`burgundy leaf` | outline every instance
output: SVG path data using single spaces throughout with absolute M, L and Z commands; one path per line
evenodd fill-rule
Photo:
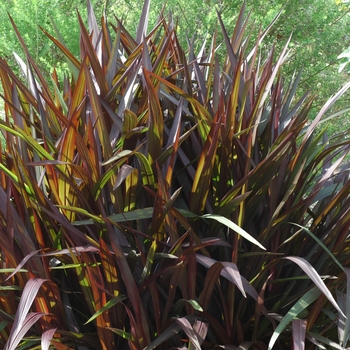
M 40 317 L 44 315 L 43 313 L 32 313 L 27 316 L 29 310 L 37 294 L 40 287 L 46 280 L 39 278 L 35 278 L 28 281 L 25 286 L 19 303 L 12 328 L 10 334 L 9 338 L 5 346 L 5 350 L 14 350 L 23 337 L 29 329 Z
M 50 342 L 53 337 L 55 333 L 57 328 L 56 328 L 45 331 L 42 335 L 41 345 L 41 349 L 44 350 L 49 350 Z

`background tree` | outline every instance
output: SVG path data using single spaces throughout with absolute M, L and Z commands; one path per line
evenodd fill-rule
M 253 30 L 253 35 L 258 31 L 260 24 L 264 29 L 283 7 L 282 14 L 270 32 L 265 45 L 275 44 L 277 51 L 281 50 L 291 33 L 293 33 L 290 49 L 289 59 L 285 65 L 286 80 L 291 78 L 296 71 L 303 70 L 301 85 L 301 91 L 309 90 L 318 95 L 311 115 L 315 115 L 327 98 L 341 87 L 348 78 L 346 74 L 338 72 L 338 63 L 337 56 L 349 46 L 350 39 L 345 29 L 350 25 L 350 3 L 337 0 L 298 0 L 286 2 L 282 0 L 267 1 L 263 0 L 251 0 L 246 3 L 256 24 Z M 30 52 L 41 65 L 48 70 L 54 65 L 60 74 L 66 65 L 60 53 L 45 39 L 37 24 L 52 32 L 51 18 L 57 23 L 63 37 L 71 51 L 77 55 L 79 51 L 78 40 L 78 29 L 75 19 L 77 9 L 85 20 L 86 16 L 86 1 L 70 0 L 51 1 L 47 0 L 6 0 L 0 4 L 0 14 L 3 19 L 0 28 L 0 55 L 14 62 L 12 51 L 22 52 L 5 12 L 10 13 L 26 41 Z M 178 26 L 178 34 L 183 42 L 194 35 L 198 38 L 206 37 L 208 44 L 217 27 L 216 9 L 219 11 L 227 28 L 231 28 L 238 14 L 242 1 L 213 0 L 200 1 L 190 0 L 167 0 L 165 14 L 170 11 Z M 107 0 L 91 0 L 98 18 L 107 10 L 107 17 L 117 16 L 131 32 L 135 32 L 142 7 L 137 0 L 119 0 L 111 2 Z M 164 0 L 153 0 L 150 15 L 150 26 L 155 24 L 164 5 Z M 348 107 L 348 95 L 345 95 L 331 111 L 331 113 Z M 335 119 L 330 130 L 339 130 L 338 123 Z
M 0 4 L 0 16 L 3 19 L 0 26 L 0 55 L 15 64 L 13 51 L 22 56 L 22 49 L 10 22 L 7 13 L 12 17 L 23 37 L 33 58 L 49 73 L 51 68 L 55 66 L 60 72 L 65 65 L 65 61 L 60 52 L 53 48 L 52 43 L 48 41 L 39 27 L 40 26 L 52 32 L 52 24 L 51 19 L 55 22 L 60 29 L 61 34 L 69 48 L 77 55 L 79 54 L 79 29 L 76 19 L 76 11 L 77 9 L 85 21 L 86 15 L 86 5 L 85 1 L 67 0 L 32 0 L 28 1 L 20 0 L 6 0 Z

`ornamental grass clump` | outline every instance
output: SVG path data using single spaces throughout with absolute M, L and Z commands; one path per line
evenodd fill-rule
M 349 264 L 350 186 L 348 167 L 345 161 L 350 142 L 342 135 L 325 137 L 323 122 L 328 110 L 350 85 L 346 85 L 328 101 L 313 121 L 307 119 L 314 96 L 295 97 L 300 74 L 287 84 L 283 81 L 282 66 L 287 57 L 288 42 L 277 58 L 273 49 L 262 53 L 259 48 L 267 30 L 252 40 L 243 6 L 232 35 L 228 36 L 219 15 L 219 30 L 223 39 L 221 50 L 227 54 L 223 63 L 217 58 L 218 34 L 196 54 L 193 42 L 185 49 L 180 46 L 173 21 L 160 14 L 157 26 L 148 32 L 147 23 L 150 2 L 146 0 L 135 39 L 131 36 L 118 19 L 110 24 L 103 17 L 99 27 L 92 8 L 88 3 L 88 30 L 78 14 L 80 29 L 80 58 L 75 57 L 64 43 L 55 24 L 53 34 L 43 31 L 65 56 L 70 73 L 60 79 L 54 69 L 50 80 L 46 80 L 28 51 L 14 23 L 14 28 L 25 53 L 14 55 L 23 72 L 22 78 L 15 75 L 4 59 L 0 59 L 0 78 L 2 84 L 5 116 L 0 125 L 4 140 L 1 150 L 0 175 L 0 316 L 0 347 L 6 349 L 76 349 L 238 349 L 307 348 L 322 347 L 339 349 L 349 346 L 350 312 Z

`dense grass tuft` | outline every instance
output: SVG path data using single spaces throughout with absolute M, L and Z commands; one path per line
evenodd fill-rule
M 279 57 L 274 58 L 274 51 L 260 52 L 259 45 L 266 33 L 255 39 L 249 38 L 249 25 L 244 16 L 244 5 L 230 38 L 219 17 L 227 58 L 221 66 L 215 55 L 216 37 L 195 54 L 192 43 L 185 49 L 179 45 L 174 24 L 161 16 L 157 27 L 147 32 L 148 4 L 146 0 L 136 36 L 132 37 L 118 20 L 109 25 L 103 17 L 99 28 L 91 6 L 89 10 L 89 30 L 80 18 L 80 59 L 70 54 L 55 27 L 55 37 L 43 30 L 65 55 L 71 74 L 60 81 L 54 69 L 50 82 L 46 80 L 29 53 L 14 23 L 14 28 L 24 51 L 24 60 L 16 55 L 25 79 L 16 76 L 4 59 L 0 59 L 0 75 L 3 91 L 5 117 L 0 122 L 4 138 L 0 168 L 0 256 L 1 260 L 0 327 L 0 347 L 7 349 L 49 349 L 49 344 L 56 349 L 166 349 L 175 348 L 202 349 L 237 349 L 304 348 L 311 349 L 316 345 L 348 347 L 350 307 L 349 268 L 350 185 L 348 167 L 343 161 L 349 151 L 349 141 L 341 135 L 326 138 L 321 123 L 328 110 L 348 88 L 348 84 L 330 99 L 312 122 L 307 120 L 313 97 L 295 98 L 300 74 L 287 84 L 282 79 L 282 67 L 287 55 L 288 42 Z

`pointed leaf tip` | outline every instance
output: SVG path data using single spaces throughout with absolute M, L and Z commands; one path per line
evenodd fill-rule
M 262 245 L 253 237 L 248 233 L 232 221 L 223 216 L 212 214 L 206 214 L 200 217 L 202 218 L 215 220 L 223 224 L 231 229 L 252 243 L 264 250 L 266 250 L 266 248 Z

